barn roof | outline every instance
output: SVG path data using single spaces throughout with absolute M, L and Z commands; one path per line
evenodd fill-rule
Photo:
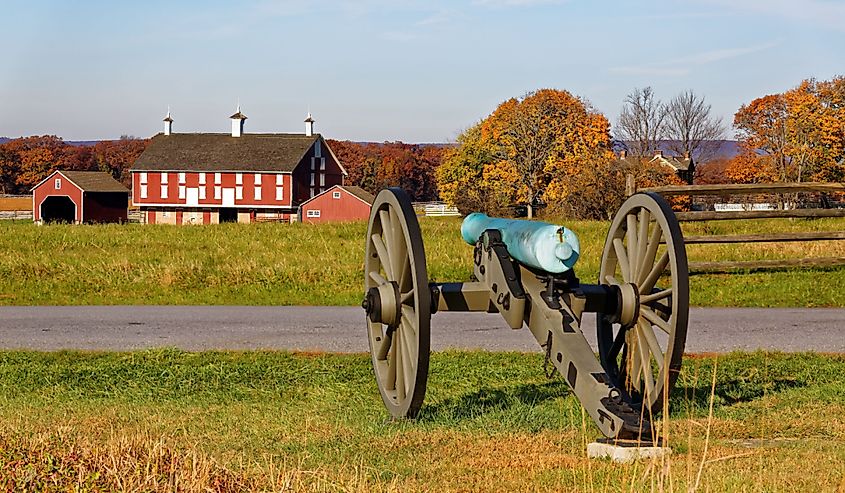
M 128 188 L 113 178 L 109 173 L 97 171 L 58 171 L 85 192 L 129 192 Z
M 233 137 L 228 133 L 185 133 L 166 135 L 160 133 L 153 137 L 145 150 L 132 166 L 133 170 L 183 171 L 293 171 L 316 140 L 322 137 L 318 134 L 307 136 L 300 134 L 245 134 L 239 137 Z
M 341 186 L 339 187 L 345 190 L 351 194 L 364 201 L 371 205 L 374 203 L 375 196 L 360 187 L 356 186 Z

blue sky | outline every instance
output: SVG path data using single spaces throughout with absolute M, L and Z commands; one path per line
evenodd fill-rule
M 161 131 L 161 120 L 170 105 L 177 132 L 227 132 L 239 97 L 249 132 L 300 132 L 308 108 L 315 115 L 317 131 L 331 138 L 373 141 L 440 142 L 453 140 L 459 132 L 490 113 L 503 100 L 544 86 L 565 89 L 587 100 L 614 123 L 626 94 L 636 87 L 652 86 L 662 100 L 689 88 L 706 97 L 728 124 L 740 105 L 765 94 L 784 91 L 808 77 L 826 79 L 845 73 L 845 1 L 727 0 L 660 1 L 506 0 L 421 1 L 411 0 L 307 1 L 269 0 L 239 1 L 1 1 L 0 43 L 4 48 L 0 76 L 0 136 L 56 134 L 70 140 L 115 138 L 123 134 L 147 137 Z

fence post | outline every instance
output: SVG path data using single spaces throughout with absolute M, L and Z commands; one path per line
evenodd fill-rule
M 627 198 L 636 193 L 636 186 L 635 177 L 631 174 L 626 174 L 625 193 Z

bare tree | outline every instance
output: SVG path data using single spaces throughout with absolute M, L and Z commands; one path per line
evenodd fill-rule
M 617 125 L 615 133 L 616 138 L 625 142 L 630 152 L 636 156 L 646 156 L 658 148 L 658 144 L 664 135 L 664 131 L 666 112 L 664 104 L 658 100 L 654 100 L 653 88 L 647 87 L 643 89 L 635 88 L 633 92 L 626 97 Z
M 693 156 L 703 161 L 709 159 L 718 150 L 719 142 L 724 136 L 726 128 L 721 119 L 711 114 L 711 105 L 705 103 L 705 99 L 696 95 L 691 89 L 674 97 L 665 107 L 665 138 L 669 141 L 667 147 L 677 155 L 686 155 Z

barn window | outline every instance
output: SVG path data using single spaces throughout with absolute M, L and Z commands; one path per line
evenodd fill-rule
M 221 173 L 215 173 L 214 179 L 214 183 L 217 184 L 221 184 Z
M 321 173 L 320 176 L 320 185 L 321 187 L 325 186 L 325 174 Z
M 220 200 L 221 198 L 221 187 L 219 186 L 215 186 L 214 189 L 214 199 L 216 200 Z
M 243 183 L 243 174 L 241 173 L 236 173 L 236 185 L 242 185 Z
M 167 184 L 163 184 L 162 186 L 161 184 L 161 198 L 165 199 L 168 198 L 168 188 Z
M 262 200 L 262 190 L 260 186 L 261 185 L 254 187 L 254 200 L 258 201 Z
M 256 185 L 260 185 L 262 182 L 262 176 L 260 173 L 256 173 L 254 176 L 254 184 Z
M 186 193 L 186 188 L 184 185 L 180 185 L 178 188 L 178 198 L 181 199 L 185 199 Z
M 205 185 L 206 183 L 206 173 L 199 173 L 199 184 L 201 185 Z
M 307 217 L 312 218 L 319 218 L 321 214 L 321 210 L 315 209 L 313 210 L 307 210 Z
M 335 199 L 339 199 L 341 198 L 341 194 L 339 191 L 335 191 L 334 193 L 333 191 L 332 198 Z
M 139 180 L 141 184 L 146 184 L 148 180 L 147 177 L 147 173 L 145 172 L 141 172 L 139 175 Z
M 311 187 L 313 188 L 310 188 L 310 197 L 312 197 L 312 199 L 315 195 L 315 188 Z M 313 186 L 313 183 L 312 184 Z
M 59 189 L 61 189 L 61 179 L 57 178 L 54 182 L 54 188 L 58 190 Z
M 312 173 L 310 175 L 310 186 L 312 186 L 312 188 L 315 184 L 315 175 L 316 174 Z
M 147 186 L 146 184 L 142 184 L 141 186 L 140 184 L 140 198 L 142 199 L 146 199 L 147 197 L 148 192 L 147 191 Z
M 314 150 L 315 148 L 315 155 L 316 157 L 320 157 L 321 155 L 321 143 L 319 139 L 315 142 Z
M 243 198 L 243 187 L 241 186 L 237 186 L 235 191 L 236 193 L 236 200 L 242 200 Z
M 204 186 L 200 186 L 198 192 L 198 199 L 203 200 L 207 199 L 206 198 L 206 187 Z
M 325 158 L 319 158 L 320 160 L 320 170 L 325 170 Z
M 276 185 L 281 186 L 284 184 L 284 176 L 281 174 L 277 174 L 276 177 Z
M 186 173 L 184 172 L 179 172 L 178 175 L 178 179 L 180 184 L 184 184 L 186 181 Z
M 283 187 L 281 186 L 277 186 L 276 189 L 276 200 L 279 201 L 283 200 Z
M 311 170 L 312 172 L 316 170 L 316 158 L 311 157 Z
M 161 173 L 161 183 L 163 184 L 167 184 L 168 182 L 168 173 Z

